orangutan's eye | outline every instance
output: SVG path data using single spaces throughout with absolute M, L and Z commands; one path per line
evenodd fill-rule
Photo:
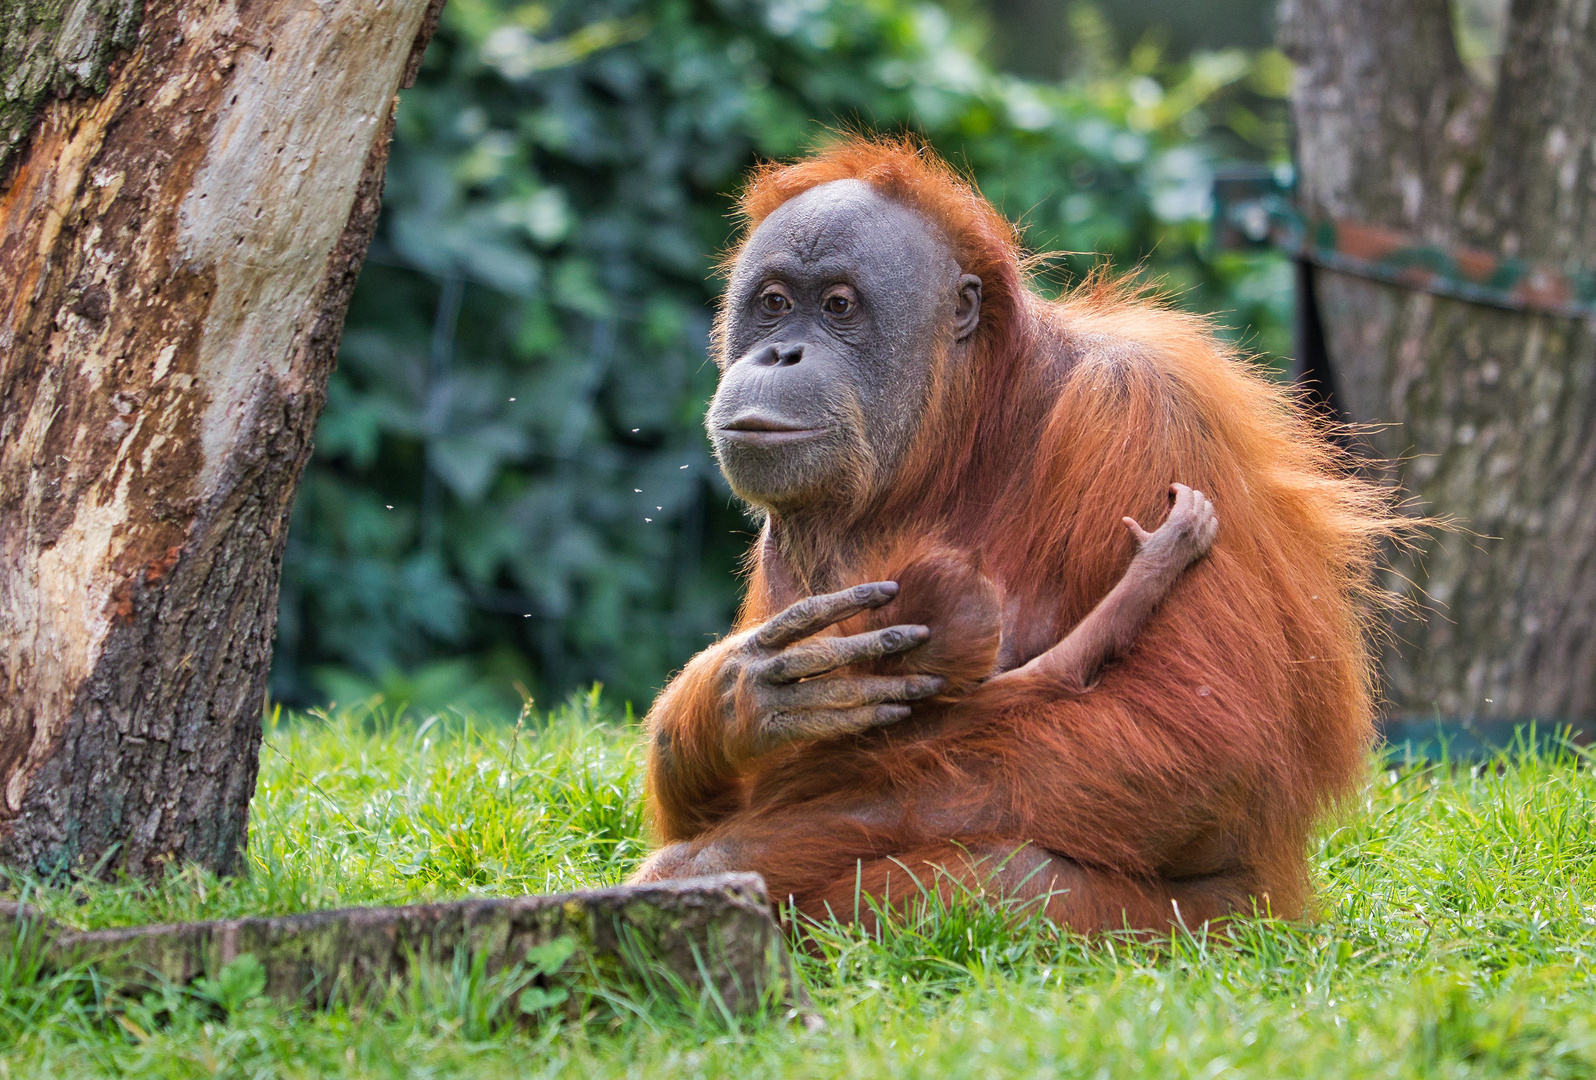
M 827 314 L 837 317 L 846 317 L 854 313 L 858 303 L 848 291 L 840 290 L 829 294 L 823 302 L 822 307 Z
M 784 291 L 777 288 L 770 288 L 761 294 L 758 301 L 759 308 L 765 314 L 774 316 L 783 314 L 791 308 L 791 301 Z

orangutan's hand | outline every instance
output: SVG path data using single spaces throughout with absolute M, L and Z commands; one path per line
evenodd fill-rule
M 863 610 L 880 607 L 898 594 L 896 582 L 874 582 L 800 600 L 745 635 L 725 654 L 720 673 L 728 760 L 741 763 L 787 743 L 861 732 L 906 718 L 910 712 L 907 702 L 935 695 L 947 684 L 942 677 L 922 675 L 895 677 L 835 673 L 838 668 L 914 649 L 931 637 L 924 625 L 899 625 L 846 637 L 813 637 L 819 632 Z
M 1171 582 L 1191 565 L 1206 555 L 1213 545 L 1220 523 L 1212 502 L 1199 490 L 1175 482 L 1170 488 L 1173 504 L 1165 521 L 1155 531 L 1147 532 L 1131 517 L 1122 519 L 1139 544 L 1128 576 L 1143 577 L 1150 581 Z

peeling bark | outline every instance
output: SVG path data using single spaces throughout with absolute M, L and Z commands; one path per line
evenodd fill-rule
M 94 868 L 148 874 L 173 858 L 235 872 L 245 843 L 287 518 L 332 367 L 344 311 L 377 216 L 396 90 L 435 19 L 428 1 L 200 0 L 150 5 L 133 51 L 108 74 L 103 94 L 49 104 L 0 194 L 0 476 L 0 860 L 39 874 Z
M 1499 718 L 1565 722 L 1596 717 L 1596 336 L 1589 321 L 1502 311 L 1317 270 L 1316 285 L 1341 407 L 1354 421 L 1374 425 L 1367 439 L 1422 512 L 1455 522 L 1458 529 L 1433 533 L 1389 576 L 1388 587 L 1420 612 L 1396 617 L 1383 659 L 1392 717 Z M 1596 251 L 1596 14 L 1588 0 L 1513 0 L 1504 56 L 1494 88 L 1473 79 L 1458 58 L 1446 0 L 1285 0 L 1280 12 L 1281 42 L 1299 67 L 1292 105 L 1298 127 L 1300 194 L 1309 215 L 1355 219 L 1399 229 L 1439 244 L 1461 244 L 1551 264 L 1590 265 Z
M 104 91 L 110 61 L 117 50 L 133 46 L 142 12 L 142 0 L 0 0 L 0 178 L 12 155 L 23 142 L 44 101 L 51 95 L 65 97 L 79 90 Z

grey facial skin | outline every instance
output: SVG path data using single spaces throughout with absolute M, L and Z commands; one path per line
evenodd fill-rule
M 979 317 L 981 279 L 962 273 L 940 231 L 914 211 L 879 194 L 862 181 L 846 180 L 819 186 L 783 204 L 757 228 L 735 266 L 725 301 L 724 357 L 720 384 L 705 420 L 718 460 L 735 493 L 752 504 L 776 513 L 870 499 L 888 483 L 924 416 L 933 360 L 940 348 L 950 349 L 949 362 L 962 362 Z

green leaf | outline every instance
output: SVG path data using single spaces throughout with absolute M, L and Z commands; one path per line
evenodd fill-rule
M 192 985 L 195 993 L 231 1014 L 262 994 L 266 988 L 267 974 L 265 967 L 253 954 L 243 953 L 221 969 L 214 978 L 201 977 Z
M 527 948 L 526 963 L 540 975 L 552 975 L 560 971 L 576 950 L 576 941 L 567 935 Z
M 546 1010 L 567 1000 L 569 996 L 567 991 L 559 988 L 549 989 L 534 987 L 521 992 L 517 1001 L 522 1014 L 535 1014 Z

